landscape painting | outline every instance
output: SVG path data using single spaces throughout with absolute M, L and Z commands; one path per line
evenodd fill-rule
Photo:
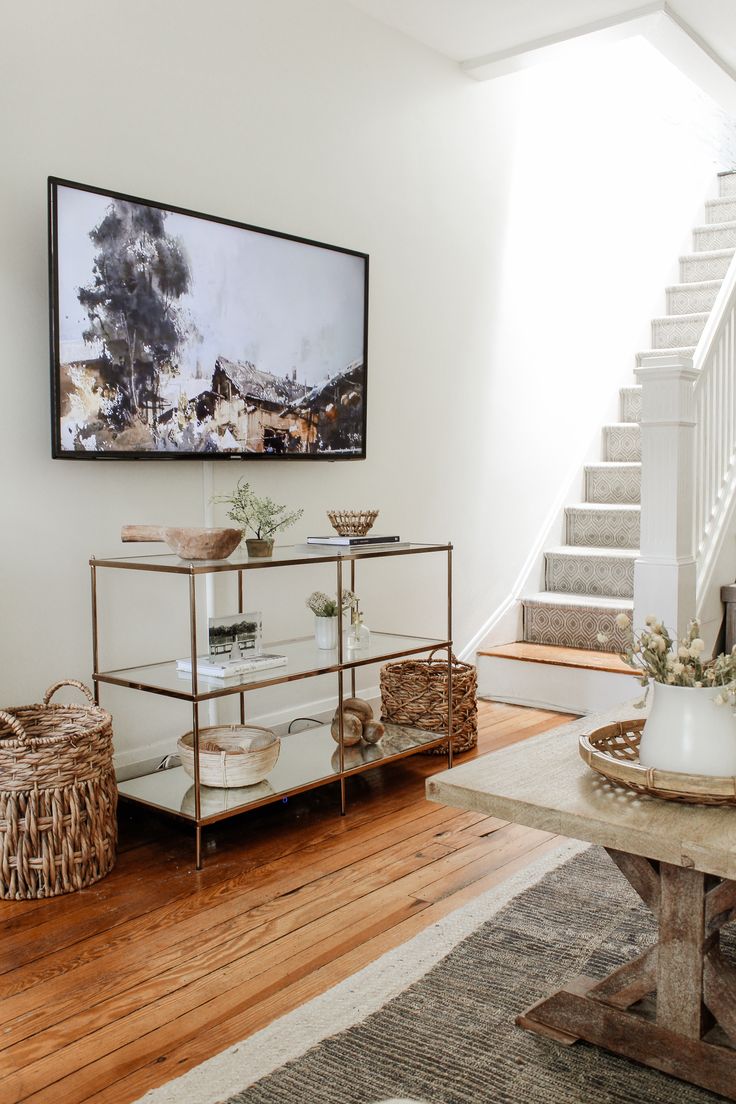
M 230 457 L 348 458 L 365 456 L 367 255 L 58 181 L 51 181 L 52 329 L 55 457 Z

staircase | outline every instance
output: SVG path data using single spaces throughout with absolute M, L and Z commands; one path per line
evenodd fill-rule
M 641 453 L 640 446 L 641 388 L 628 386 L 620 392 L 620 422 L 603 427 L 603 460 L 584 469 L 585 502 L 565 509 L 565 545 L 545 551 L 544 591 L 522 597 L 523 642 L 609 652 L 623 650 L 626 635 L 614 624 L 617 613 L 633 614 L 634 563 L 638 555 L 640 516 Z M 720 198 L 706 202 L 706 223 L 693 230 L 693 252 L 680 258 L 680 283 L 666 289 L 667 315 L 651 320 L 652 348 L 636 355 L 639 364 L 642 357 L 677 354 L 692 357 L 736 248 L 736 173 L 719 176 Z
M 630 387 L 621 392 L 621 422 L 603 427 L 604 461 L 586 467 L 584 473 L 585 501 L 565 509 L 565 545 L 548 549 L 544 556 L 544 591 L 522 598 L 524 642 L 599 650 L 622 650 L 624 638 L 614 619 L 621 611 L 630 615 L 633 610 L 634 563 L 638 553 L 640 513 L 639 499 L 641 475 L 639 428 L 639 388 Z M 611 642 L 599 640 L 600 633 Z

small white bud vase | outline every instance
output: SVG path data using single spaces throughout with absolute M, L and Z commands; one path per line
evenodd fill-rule
M 736 777 L 736 721 L 731 704 L 717 704 L 715 700 L 721 693 L 721 687 L 681 687 L 653 681 L 650 686 L 652 701 L 649 714 L 642 732 L 639 750 L 639 761 L 642 766 L 673 772 L 721 777 Z
M 322 650 L 332 650 L 337 648 L 338 638 L 338 620 L 337 616 L 328 617 L 315 615 L 315 640 L 318 648 Z

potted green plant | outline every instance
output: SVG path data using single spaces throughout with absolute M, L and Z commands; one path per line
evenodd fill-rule
M 253 537 L 246 537 L 246 545 L 249 557 L 267 557 L 272 555 L 273 551 L 275 533 L 292 525 L 302 517 L 304 509 L 288 512 L 286 505 L 278 505 L 269 497 L 258 497 L 250 487 L 249 483 L 241 478 L 232 494 L 215 496 L 212 501 L 229 505 L 227 516 L 245 532 L 252 531 Z
M 311 609 L 315 616 L 315 638 L 318 649 L 332 650 L 337 647 L 338 637 L 337 627 L 338 619 L 338 599 L 329 596 L 323 592 L 314 591 L 306 600 L 306 605 Z M 344 611 L 352 606 L 357 599 L 351 591 L 344 590 L 342 594 L 342 607 Z

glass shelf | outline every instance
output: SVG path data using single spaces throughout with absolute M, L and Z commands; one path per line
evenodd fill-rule
M 175 661 L 95 673 L 93 677 L 96 682 L 117 685 L 190 701 L 202 701 L 323 674 L 327 674 L 446 647 L 450 642 L 436 639 L 372 632 L 370 648 L 353 652 L 343 649 L 343 664 L 339 665 L 337 649 L 329 651 L 317 648 L 313 637 L 265 644 L 262 651 L 284 654 L 288 660 L 285 666 L 272 668 L 235 678 L 222 679 L 198 675 L 198 693 L 193 695 L 191 674 L 177 670 Z
M 240 812 L 244 812 L 340 778 L 339 749 L 331 735 L 329 726 L 324 725 L 282 737 L 279 761 L 264 781 L 248 787 L 222 789 L 201 785 L 200 790 L 200 824 L 212 823 Z M 194 781 L 181 767 L 145 775 L 117 783 L 121 796 L 196 823 Z M 385 737 L 376 745 L 362 744 L 344 749 L 344 776 L 360 773 L 379 765 L 405 757 L 420 749 L 438 745 L 446 739 L 446 735 L 407 726 L 387 724 Z
M 387 544 L 350 547 L 300 544 L 289 546 L 276 546 L 272 556 L 267 558 L 249 558 L 244 545 L 240 545 L 228 559 L 212 561 L 186 561 L 173 554 L 146 554 L 134 556 L 101 558 L 93 557 L 89 561 L 91 566 L 132 570 L 157 571 L 189 575 L 228 571 L 252 570 L 311 563 L 336 562 L 340 560 L 349 560 L 448 551 L 452 546 L 446 543 L 424 543 L 399 542 Z

